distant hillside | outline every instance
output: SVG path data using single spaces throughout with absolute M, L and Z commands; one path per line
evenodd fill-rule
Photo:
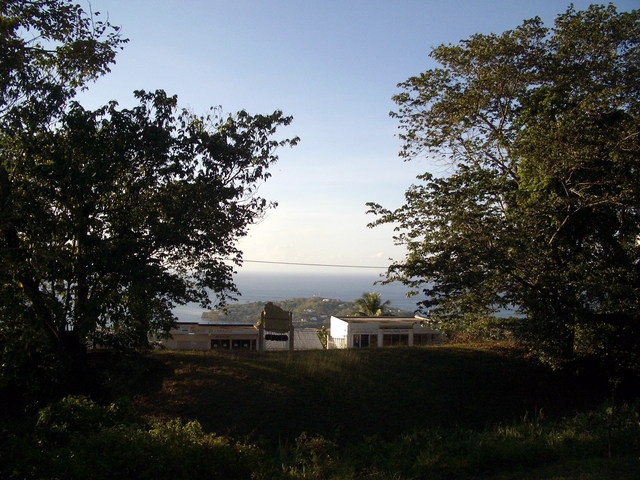
M 274 303 L 285 310 L 292 312 L 294 322 L 303 323 L 308 326 L 314 326 L 327 325 L 330 316 L 344 316 L 352 314 L 356 309 L 355 302 L 348 302 L 340 300 L 317 297 L 309 297 L 307 298 L 298 298 L 279 301 Z M 225 323 L 242 323 L 257 322 L 264 307 L 264 302 L 253 302 L 245 304 L 233 304 L 228 306 L 226 311 L 218 310 L 204 312 L 202 316 L 203 320 Z M 395 316 L 413 316 L 413 312 L 406 311 L 395 308 L 389 308 L 389 312 Z

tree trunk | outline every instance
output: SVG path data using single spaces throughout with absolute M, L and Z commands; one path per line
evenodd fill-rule
M 43 330 L 56 348 L 60 348 L 61 344 L 59 333 L 56 328 L 54 316 L 47 306 L 37 280 L 29 265 L 29 255 L 22 246 L 17 230 L 12 221 L 11 202 L 10 198 L 11 186 L 9 175 L 5 167 L 0 166 L 0 230 L 7 246 L 7 258 L 16 266 L 14 280 L 20 283 L 26 296 L 32 304 L 34 315 L 38 323 L 38 327 Z

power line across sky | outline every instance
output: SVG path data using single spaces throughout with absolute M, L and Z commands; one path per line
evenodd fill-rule
M 294 262 L 271 261 L 263 260 L 254 260 L 244 259 L 243 262 L 248 263 L 283 265 L 305 266 L 320 267 L 325 267 L 348 268 L 371 269 L 385 270 L 389 267 L 385 266 L 357 265 L 335 264 L 312 263 Z

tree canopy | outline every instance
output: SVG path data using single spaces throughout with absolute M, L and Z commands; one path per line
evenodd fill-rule
M 399 109 L 391 115 L 398 119 L 404 144 L 400 155 L 408 160 L 422 154 L 438 158 L 449 165 L 448 174 L 440 177 L 426 173 L 406 191 L 406 204 L 394 211 L 372 203 L 369 210 L 378 216 L 371 226 L 386 223 L 397 224 L 396 242 L 408 248 L 407 258 L 390 266 L 387 279 L 400 281 L 428 295 L 422 309 L 449 329 L 483 327 L 501 309 L 516 310 L 509 328 L 545 359 L 555 363 L 572 359 L 578 353 L 593 353 L 616 358 L 615 362 L 638 365 L 640 290 L 640 160 L 639 125 L 640 11 L 620 12 L 612 5 L 577 11 L 571 8 L 557 17 L 554 27 L 547 29 L 537 17 L 501 34 L 476 34 L 456 45 L 440 45 L 430 55 L 441 65 L 399 84 L 401 91 L 394 97 Z
M 388 315 L 388 308 L 391 303 L 389 300 L 383 302 L 381 294 L 377 292 L 372 292 L 368 293 L 363 293 L 361 297 L 354 301 L 356 309 L 353 313 L 354 316 L 381 316 Z
M 267 115 L 252 115 L 244 111 L 228 115 L 216 108 L 203 117 L 179 108 L 176 98 L 161 92 L 136 91 L 137 107 L 120 108 L 116 100 L 91 112 L 72 100 L 78 88 L 86 88 L 87 82 L 108 71 L 118 49 L 125 43 L 114 26 L 99 20 L 99 13 L 85 13 L 79 6 L 64 0 L 2 1 L 0 40 L 2 46 L 0 95 L 0 344 L 5 356 L 33 353 L 36 344 L 46 345 L 61 353 L 94 341 L 121 349 L 147 346 L 149 334 L 167 332 L 175 320 L 172 307 L 189 301 L 211 306 L 211 291 L 221 304 L 237 293 L 232 280 L 233 269 L 243 261 L 235 242 L 274 204 L 257 195 L 258 186 L 270 176 L 268 169 L 277 159 L 276 148 L 295 144 L 297 139 L 275 139 L 276 130 L 292 121 L 279 110 Z
M 72 97 L 79 88 L 84 88 L 88 82 L 110 71 L 117 53 L 127 41 L 120 36 L 119 28 L 102 19 L 100 12 L 85 12 L 80 5 L 64 0 L 4 0 L 0 5 L 0 48 L 2 52 L 0 59 L 0 116 L 4 130 L 10 126 L 19 129 L 26 123 L 48 122 L 63 109 L 68 99 Z

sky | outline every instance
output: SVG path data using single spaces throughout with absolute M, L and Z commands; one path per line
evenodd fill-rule
M 366 214 L 366 202 L 376 202 L 391 210 L 402 205 L 405 191 L 424 171 L 446 175 L 446 166 L 426 157 L 406 162 L 399 158 L 398 122 L 388 116 L 395 106 L 390 97 L 399 92 L 398 83 L 437 65 L 428 55 L 439 44 L 456 43 L 475 33 L 498 33 L 517 27 L 523 20 L 538 16 L 550 27 L 558 14 L 565 12 L 570 2 L 559 0 L 162 0 L 91 0 L 90 8 L 120 27 L 129 42 L 119 54 L 111 72 L 97 81 L 79 99 L 86 108 L 95 108 L 115 98 L 123 108 L 134 104 L 132 91 L 161 89 L 178 96 L 180 105 L 198 114 L 206 114 L 210 107 L 221 106 L 225 114 L 244 109 L 253 114 L 266 114 L 278 109 L 295 118 L 290 126 L 279 131 L 275 138 L 301 137 L 297 147 L 278 150 L 279 161 L 271 168 L 272 178 L 259 187 L 259 195 L 278 204 L 238 244 L 247 261 L 241 271 L 336 271 L 336 267 L 299 266 L 256 263 L 273 262 L 384 267 L 404 257 L 404 247 L 394 245 L 392 226 L 366 227 L 375 217 Z M 637 0 L 612 2 L 622 11 L 640 7 Z M 583 9 L 593 2 L 573 1 L 575 9 Z M 365 270 L 340 267 L 345 273 Z

